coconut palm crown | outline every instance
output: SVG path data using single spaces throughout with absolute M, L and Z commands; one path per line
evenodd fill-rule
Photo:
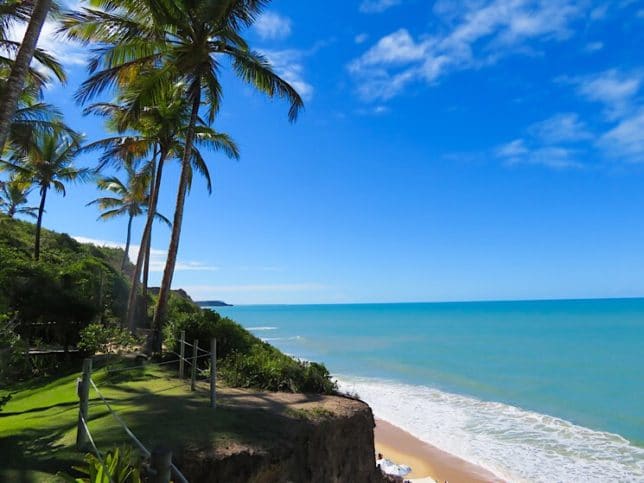
M 221 104 L 222 90 L 219 75 L 224 62 L 229 62 L 237 76 L 268 96 L 285 98 L 290 102 L 289 120 L 294 121 L 304 104 L 296 90 L 274 72 L 266 57 L 251 49 L 241 35 L 242 29 L 251 25 L 267 2 L 258 0 L 96 0 L 92 3 L 96 8 L 70 14 L 63 19 L 63 30 L 69 38 L 83 42 L 99 42 L 90 65 L 90 76 L 77 93 L 77 99 L 82 103 L 109 88 L 121 85 L 144 69 L 148 69 L 144 79 L 137 81 L 137 92 L 132 96 L 127 110 L 133 118 L 139 117 L 146 107 L 155 105 L 168 85 L 180 85 L 190 110 L 190 116 L 186 133 L 181 173 L 168 255 L 154 317 L 153 327 L 158 335 L 166 316 L 167 303 L 178 251 L 184 208 L 190 173 L 190 160 L 202 102 L 207 112 L 207 122 L 212 123 Z M 160 339 L 154 342 L 154 350 L 160 349 Z

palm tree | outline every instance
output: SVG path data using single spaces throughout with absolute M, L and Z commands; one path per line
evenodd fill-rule
M 104 221 L 126 215 L 128 219 L 125 250 L 122 262 L 121 269 L 123 271 L 129 258 L 132 224 L 134 218 L 143 214 L 148 210 L 151 175 L 151 166 L 145 166 L 138 172 L 133 162 L 125 162 L 124 166 L 128 181 L 124 182 L 115 176 L 100 178 L 97 183 L 100 189 L 112 192 L 112 196 L 101 197 L 88 203 L 88 206 L 96 203 L 103 212 L 98 218 Z M 154 213 L 154 217 L 170 226 L 170 220 L 158 213 Z
M 7 139 L 11 122 L 17 108 L 19 99 L 30 72 L 30 65 L 34 57 L 45 65 L 55 66 L 54 74 L 62 80 L 64 75 L 60 66 L 52 57 L 42 51 L 38 51 L 37 44 L 43 25 L 52 6 L 52 0 L 33 0 L 24 2 L 11 1 L 4 4 L 0 12 L 4 13 L 2 22 L 0 20 L 1 45 L 4 50 L 15 50 L 15 58 L 11 63 L 11 69 L 2 94 L 0 106 L 0 151 L 4 145 Z M 7 39 L 6 32 L 12 22 L 28 20 L 28 25 L 22 41 L 19 46 Z M 27 15 L 27 5 L 32 7 Z
M 22 206 L 28 204 L 28 197 L 31 191 L 29 184 L 19 181 L 14 178 L 6 182 L 0 182 L 0 209 L 4 210 L 7 215 L 11 218 L 18 214 L 21 214 L 36 218 L 37 207 Z
M 62 125 L 58 124 L 53 130 L 40 133 L 26 152 L 16 155 L 9 167 L 16 172 L 16 178 L 23 182 L 31 182 L 39 189 L 40 199 L 38 210 L 34 250 L 34 259 L 39 261 L 40 253 L 40 239 L 43 215 L 48 192 L 51 188 L 60 193 L 66 195 L 65 183 L 87 180 L 90 170 L 76 168 L 72 163 L 80 148 L 81 136 Z
M 102 9 L 69 14 L 62 22 L 69 37 L 86 42 L 98 40 L 101 44 L 90 67 L 92 75 L 80 88 L 76 98 L 83 101 L 103 91 L 142 66 L 156 66 L 155 70 L 150 70 L 130 104 L 129 110 L 133 116 L 139 115 L 145 107 L 154 104 L 164 86 L 179 83 L 183 86 L 190 113 L 185 136 L 185 143 L 171 239 L 152 328 L 158 333 L 166 317 L 167 303 L 178 252 L 185 202 L 190 172 L 190 161 L 202 101 L 207 105 L 209 123 L 213 122 L 220 105 L 222 90 L 219 78 L 222 57 L 230 58 L 235 73 L 242 79 L 270 97 L 278 96 L 290 100 L 289 120 L 294 121 L 303 105 L 301 97 L 288 83 L 275 74 L 266 58 L 260 54 L 251 50 L 239 33 L 242 28 L 252 24 L 266 2 L 265 0 L 198 0 L 98 0 L 94 3 Z M 160 349 L 160 339 L 157 339 L 154 349 Z
M 87 145 L 86 149 L 100 148 L 104 150 L 100 166 L 106 165 L 123 156 L 135 153 L 141 156 L 147 156 L 151 150 L 153 154 L 151 162 L 154 180 L 151 191 L 146 224 L 142 234 L 141 246 L 133 274 L 128 304 L 127 323 L 131 329 L 135 329 L 135 320 L 139 282 L 143 271 L 142 295 L 147 293 L 151 236 L 153 219 L 152 213 L 156 211 L 160 190 L 163 170 L 166 160 L 174 158 L 181 159 L 185 146 L 185 133 L 189 111 L 180 96 L 181 91 L 175 86 L 171 86 L 157 101 L 157 105 L 147 108 L 135 123 L 129 120 L 126 106 L 117 104 L 100 103 L 90 106 L 85 112 L 108 117 L 108 124 L 113 130 L 129 122 L 130 130 L 138 131 L 139 135 L 117 136 L 101 140 Z M 227 135 L 213 131 L 200 119 L 192 152 L 189 179 L 191 184 L 193 169 L 206 179 L 208 192 L 212 192 L 212 183 L 207 165 L 199 149 L 203 147 L 223 151 L 230 157 L 238 159 L 239 153 L 237 146 Z M 142 300 L 147 301 L 145 295 Z

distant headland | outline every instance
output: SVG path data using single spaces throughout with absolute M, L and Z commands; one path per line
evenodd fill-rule
M 231 304 L 229 304 L 223 301 L 215 300 L 211 300 L 213 301 L 198 301 L 194 302 L 199 306 L 201 307 L 205 307 L 220 306 L 218 307 L 225 306 L 234 306 Z

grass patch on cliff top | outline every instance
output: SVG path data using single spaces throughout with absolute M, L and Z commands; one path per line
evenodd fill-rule
M 176 372 L 156 366 L 148 366 L 132 371 L 109 374 L 104 367 L 94 371 L 93 378 L 103 394 L 134 433 L 150 451 L 157 444 L 171 445 L 177 454 L 185 445 L 202 448 L 223 447 L 232 444 L 256 447 L 265 442 L 285 437 L 283 421 L 263 411 L 246 410 L 221 406 L 214 410 L 208 407 L 208 394 L 202 390 L 191 393 L 188 381 L 182 381 L 174 377 Z M 0 481 L 41 482 L 56 481 L 55 473 L 59 471 L 69 472 L 71 467 L 81 462 L 83 455 L 75 450 L 76 427 L 78 414 L 78 399 L 76 395 L 76 380 L 78 373 L 46 381 L 24 383 L 0 391 L 0 398 L 12 396 L 0 410 Z M 92 388 L 90 394 L 89 427 L 99 449 L 105 451 L 116 445 L 132 443 Z

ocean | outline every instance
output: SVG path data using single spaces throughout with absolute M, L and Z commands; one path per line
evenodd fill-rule
M 258 336 L 293 356 L 323 362 L 337 379 L 342 390 L 357 394 L 373 408 L 375 415 L 402 428 L 425 441 L 483 467 L 508 480 L 542 482 L 644 481 L 644 299 L 612 299 L 604 300 L 318 305 L 284 305 L 216 307 L 217 311 L 236 320 Z

